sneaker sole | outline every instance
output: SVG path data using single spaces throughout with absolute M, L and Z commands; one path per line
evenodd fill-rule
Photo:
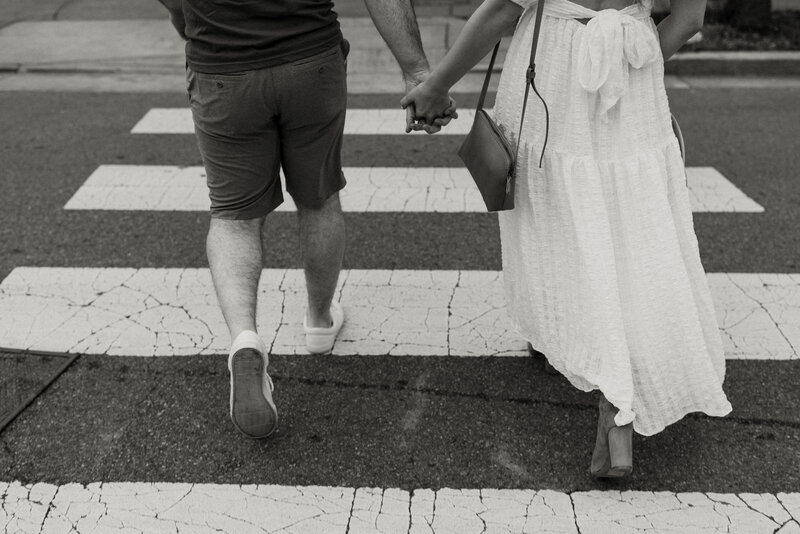
M 312 354 L 327 354 L 332 352 L 336 337 L 335 335 L 306 334 L 306 350 Z
M 236 352 L 231 359 L 231 419 L 238 430 L 248 437 L 255 439 L 265 438 L 271 434 L 277 426 L 277 412 L 275 407 L 265 395 L 264 390 L 264 361 L 262 357 L 256 350 L 243 349 Z

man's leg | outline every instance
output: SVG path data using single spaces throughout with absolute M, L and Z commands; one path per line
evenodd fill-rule
M 300 62 L 276 69 L 276 82 L 282 94 L 279 124 L 281 139 L 281 162 L 286 180 L 286 187 L 298 206 L 299 232 L 308 293 L 308 307 L 304 321 L 307 350 L 312 353 L 326 353 L 330 351 L 344 320 L 344 312 L 334 296 L 345 246 L 345 228 L 338 193 L 345 185 L 341 157 L 347 97 L 346 76 L 342 47 L 335 46 Z
M 344 217 L 342 212 L 338 193 L 334 193 L 323 205 L 314 209 L 298 205 L 299 232 L 308 296 L 307 324 L 311 327 L 329 327 L 333 324 L 330 309 L 340 272 L 346 241 L 346 234 Z
M 207 241 L 208 259 L 220 307 L 231 334 L 231 346 L 228 357 L 228 367 L 230 371 L 230 415 L 235 427 L 250 438 L 265 438 L 277 428 L 277 411 L 272 397 L 273 385 L 268 373 L 269 356 L 266 344 L 256 331 L 257 288 L 262 268 L 261 230 L 264 219 L 282 200 L 279 176 L 279 138 L 272 111 L 265 106 L 262 89 L 269 84 L 267 71 L 262 70 L 231 74 L 206 74 L 189 72 L 189 88 L 198 144 L 206 169 L 211 205 L 211 220 Z
M 257 331 L 255 321 L 258 285 L 263 263 L 262 252 L 261 230 L 265 217 L 244 220 L 233 220 L 212 218 L 207 239 L 207 252 L 209 264 L 220 307 L 231 335 L 231 340 L 235 340 L 243 331 Z
M 254 438 L 268 437 L 277 427 L 277 412 L 272 396 L 272 383 L 267 372 L 268 359 L 267 348 L 256 330 L 256 309 L 258 284 L 262 268 L 261 228 L 265 217 L 243 220 L 231 220 L 212 218 L 207 240 L 207 255 L 219 303 L 231 335 L 232 344 L 228 360 L 231 377 L 230 413 L 234 425 L 247 436 Z

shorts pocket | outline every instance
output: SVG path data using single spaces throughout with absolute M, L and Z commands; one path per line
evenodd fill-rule
M 234 135 L 251 129 L 254 118 L 253 107 L 249 101 L 252 91 L 248 90 L 248 73 L 218 74 L 194 73 L 195 79 L 191 84 L 190 101 L 196 127 L 212 134 L 223 135 Z
M 196 83 L 196 75 L 194 71 L 187 65 L 186 70 L 186 90 L 189 97 L 189 101 L 192 102 L 192 94 L 195 89 Z

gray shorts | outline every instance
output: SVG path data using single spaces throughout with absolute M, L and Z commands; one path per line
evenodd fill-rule
M 347 96 L 345 60 L 346 42 L 324 52 L 295 62 L 264 69 L 222 74 L 199 73 L 187 68 L 187 84 L 198 143 L 207 174 L 212 217 L 231 219 L 250 219 L 265 216 L 283 202 L 279 170 L 283 168 L 287 190 L 298 205 L 313 208 L 321 206 L 329 197 L 344 187 L 346 182 L 342 172 L 341 155 Z

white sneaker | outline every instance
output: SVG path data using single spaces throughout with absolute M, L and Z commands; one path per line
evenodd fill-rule
M 233 342 L 228 360 L 228 367 L 231 374 L 230 403 L 230 413 L 232 421 L 238 430 L 247 436 L 256 439 L 268 437 L 277 427 L 277 411 L 272 398 L 273 384 L 267 372 L 268 358 L 265 344 L 257 333 L 250 331 L 243 331 Z
M 307 323 L 307 313 L 304 319 L 303 326 L 306 337 L 306 347 L 309 352 L 315 354 L 322 354 L 330 352 L 332 349 L 336 338 L 344 322 L 344 312 L 339 302 L 332 301 L 330 311 L 333 322 L 332 326 L 328 327 L 309 327 Z

